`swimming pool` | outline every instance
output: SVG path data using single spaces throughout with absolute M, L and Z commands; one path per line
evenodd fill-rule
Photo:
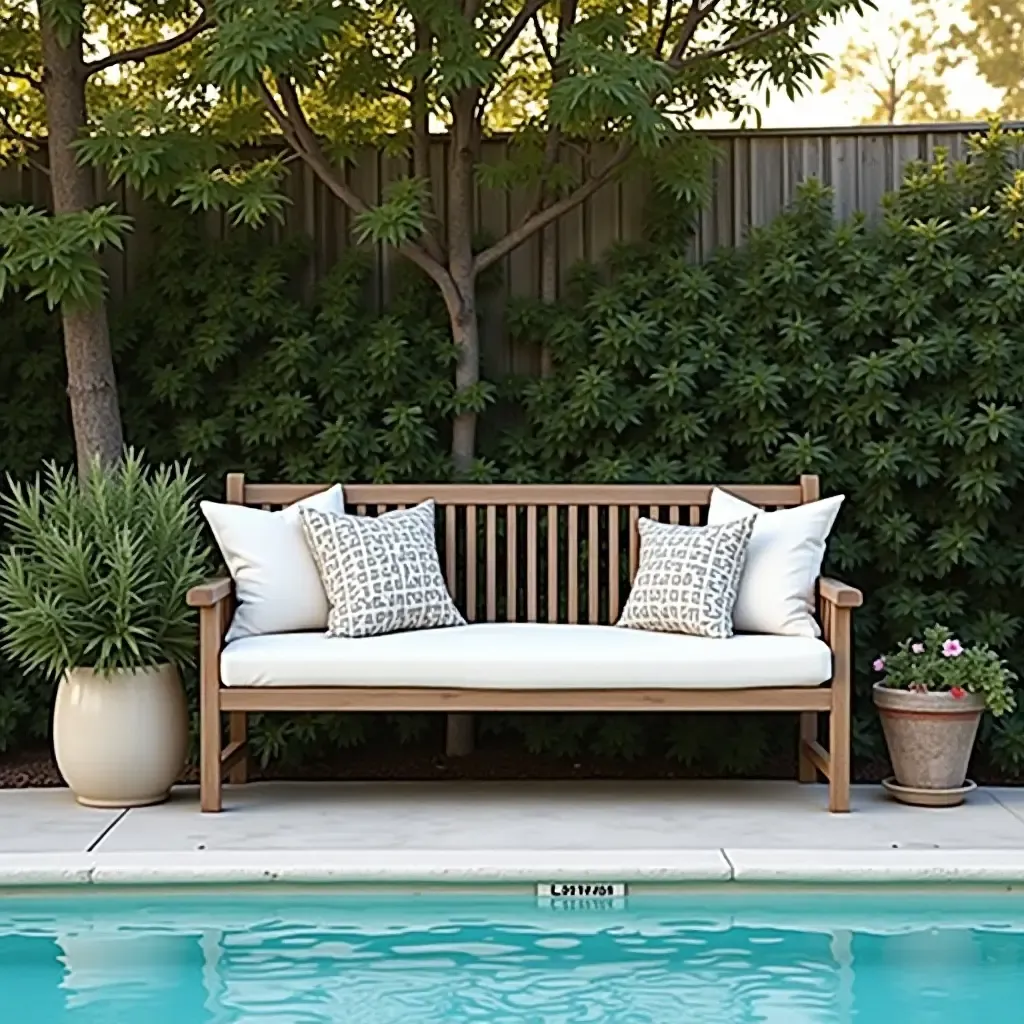
M 1022 1019 L 1024 1003 L 1024 895 L 1015 891 L 966 891 L 937 886 L 917 893 L 882 889 L 833 892 L 759 890 L 638 892 L 625 903 L 579 910 L 540 905 L 529 896 L 438 892 L 359 895 L 336 889 L 133 891 L 47 896 L 0 893 L 0 1019 L 11 1024 L 566 1024 L 810 1024 L 853 1021 L 875 1024 L 945 1024 Z

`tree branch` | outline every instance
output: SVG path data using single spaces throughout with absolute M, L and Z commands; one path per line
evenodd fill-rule
M 4 128 L 10 137 L 12 141 L 18 142 L 24 145 L 34 147 L 38 147 L 42 145 L 42 141 L 31 136 L 27 135 L 15 128 L 8 115 L 4 110 L 0 109 L 0 127 Z
M 712 13 L 719 0 L 711 0 L 706 7 L 701 7 L 701 0 L 691 0 L 690 7 L 683 22 L 680 35 L 671 52 L 668 63 L 673 64 L 681 59 L 682 55 L 689 45 L 701 23 Z
M 204 5 L 199 16 L 187 29 L 174 36 L 155 42 L 112 54 L 85 64 L 85 75 L 89 76 L 118 65 L 135 62 L 142 62 L 152 57 L 170 52 L 190 42 L 203 32 L 213 27 L 214 23 L 209 17 Z
M 632 153 L 632 144 L 623 142 L 615 154 L 600 172 L 576 188 L 573 192 L 549 206 L 530 214 L 515 228 L 498 241 L 477 255 L 474 262 L 474 273 L 478 274 L 498 261 L 542 229 L 582 203 L 606 184 Z
M 403 89 L 399 86 L 387 82 L 383 82 L 379 85 L 383 92 L 397 96 L 411 102 L 414 96 L 410 91 Z
M 0 66 L 0 77 L 5 77 L 23 81 L 27 83 L 33 88 L 41 91 L 43 87 L 42 81 L 29 73 L 20 71 L 6 66 Z
M 523 5 L 489 55 L 491 60 L 498 61 L 503 57 L 521 35 L 527 24 L 541 9 L 547 0 L 524 0 Z
M 674 15 L 674 0 L 667 0 L 666 13 L 660 29 L 654 50 L 655 56 L 660 59 Z
M 560 62 L 565 37 L 576 22 L 578 11 L 578 0 L 560 0 L 559 13 L 554 54 L 550 59 L 551 67 L 551 84 L 553 90 L 568 76 L 569 70 L 565 64 Z M 563 133 L 557 125 L 550 124 L 545 141 L 545 149 L 537 207 L 543 206 L 547 199 L 544 179 L 551 171 L 557 162 Z
M 269 113 L 296 154 L 301 157 L 304 155 L 304 149 L 294 128 L 261 75 L 257 80 L 257 88 Z
M 366 212 L 370 207 L 351 188 L 325 154 L 305 116 L 294 84 L 289 77 L 279 76 L 274 80 L 281 100 L 280 106 L 261 78 L 258 85 L 262 98 L 290 144 L 332 193 L 356 213 Z M 398 246 L 398 251 L 424 270 L 438 285 L 446 296 L 455 288 L 452 279 L 446 268 L 423 247 L 411 242 Z
M 535 12 L 532 16 L 532 21 L 539 44 L 552 69 L 555 63 L 556 57 L 549 44 L 544 33 L 542 24 L 540 20 L 539 15 Z
M 781 33 L 807 16 L 809 11 L 805 9 L 789 15 L 776 25 L 732 41 L 719 47 L 697 53 L 685 59 L 680 56 L 674 60 L 670 58 L 668 63 L 675 71 L 704 60 L 720 57 L 736 51 L 762 39 Z

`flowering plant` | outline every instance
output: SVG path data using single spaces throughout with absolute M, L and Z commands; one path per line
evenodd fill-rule
M 874 671 L 885 674 L 881 684 L 889 688 L 920 692 L 947 692 L 955 698 L 963 698 L 969 693 L 983 697 L 987 707 L 996 717 L 1014 709 L 1013 682 L 1017 677 L 996 653 L 984 644 L 965 646 L 946 627 L 936 625 L 925 630 L 922 639 L 909 639 L 901 643 L 894 652 L 878 657 L 873 664 Z

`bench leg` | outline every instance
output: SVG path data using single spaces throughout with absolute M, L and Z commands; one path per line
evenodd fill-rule
M 472 714 L 447 714 L 446 723 L 446 755 L 451 756 L 464 756 L 473 752 L 475 739 L 474 732 L 474 720 Z
M 219 708 L 215 707 L 211 709 L 204 706 L 201 712 L 200 734 L 200 793 L 201 811 L 211 813 L 220 812 L 222 808 L 221 741 L 221 725 Z
M 222 808 L 222 776 L 221 755 L 222 747 L 219 664 L 220 636 L 220 608 L 203 607 L 200 616 L 200 802 L 202 812 L 220 812 Z
M 237 742 L 245 743 L 247 739 L 247 711 L 234 711 L 229 713 L 229 739 L 232 744 Z M 248 780 L 248 752 L 244 751 L 239 761 L 229 769 L 228 781 L 232 784 L 245 784 Z
M 834 690 L 833 705 L 830 715 L 830 743 L 829 810 L 834 813 L 844 813 L 850 811 L 851 740 L 850 697 L 849 688 L 842 688 L 838 691 Z
M 801 712 L 799 716 L 798 779 L 800 783 L 813 783 L 817 781 L 817 770 L 813 762 L 808 756 L 806 744 L 818 739 L 818 714 L 814 712 Z

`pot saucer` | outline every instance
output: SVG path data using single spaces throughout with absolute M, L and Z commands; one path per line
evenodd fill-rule
M 894 775 L 882 780 L 882 787 L 898 801 L 911 805 L 937 808 L 957 806 L 962 803 L 967 795 L 977 789 L 977 783 L 967 779 L 962 787 L 947 789 L 930 789 L 902 786 L 897 783 Z

